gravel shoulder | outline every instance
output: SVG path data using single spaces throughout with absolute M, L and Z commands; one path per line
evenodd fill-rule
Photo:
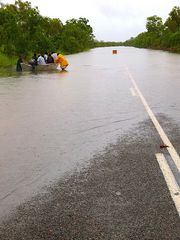
M 160 150 L 159 146 L 161 142 L 150 120 L 147 120 L 134 129 L 125 136 L 119 139 L 116 144 L 108 146 L 101 154 L 94 156 L 88 167 L 83 167 L 62 179 L 53 186 L 47 187 L 45 193 L 40 194 L 27 202 L 18 207 L 15 214 L 10 216 L 0 224 L 0 239 L 5 240 L 67 240 L 84 240 L 88 239 L 109 240 L 137 240 L 142 239 L 161 240 L 176 240 L 180 239 L 180 223 L 178 215 L 155 157 L 155 153 L 162 151 L 166 155 L 166 149 Z

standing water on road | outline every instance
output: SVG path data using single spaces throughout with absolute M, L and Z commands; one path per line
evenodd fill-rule
M 114 143 L 138 123 L 148 118 L 147 114 L 137 98 L 132 96 L 130 90 L 132 84 L 127 73 L 127 67 L 136 80 L 151 106 L 156 113 L 166 114 L 180 126 L 180 119 L 178 114 L 180 110 L 179 98 L 180 80 L 179 66 L 180 55 L 158 51 L 119 47 L 117 56 L 112 54 L 112 48 L 104 48 L 94 49 L 88 52 L 68 56 L 69 66 L 66 72 L 38 73 L 23 73 L 14 77 L 0 78 L 0 159 L 0 216 L 5 215 L 17 205 L 37 192 L 44 186 L 52 183 L 74 169 L 87 164 L 89 159 L 95 154 L 102 151 L 108 145 Z

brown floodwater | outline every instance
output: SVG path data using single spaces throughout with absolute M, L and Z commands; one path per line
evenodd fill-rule
M 179 69 L 180 55 L 161 51 L 146 50 L 127 47 L 119 47 L 116 55 L 111 53 L 114 48 L 99 48 L 83 53 L 67 56 L 70 65 L 67 71 L 46 73 L 28 73 L 16 74 L 11 77 L 0 77 L 0 216 L 3 216 L 24 200 L 36 194 L 44 186 L 52 183 L 58 179 L 65 176 L 75 169 L 80 169 L 83 165 L 88 165 L 93 155 L 103 151 L 107 145 L 114 143 L 138 123 L 148 118 L 147 114 L 138 98 L 132 96 L 130 90 L 132 84 L 127 73 L 127 66 L 155 114 L 164 114 L 173 120 L 180 128 L 180 99 L 179 95 L 180 83 L 180 73 Z

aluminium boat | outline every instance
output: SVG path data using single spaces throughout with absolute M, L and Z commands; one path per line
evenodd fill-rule
M 25 63 L 21 63 L 22 71 L 48 71 L 57 70 L 61 70 L 61 67 L 60 69 L 59 64 L 51 63 L 52 64 L 37 65 L 32 66 L 31 64 Z

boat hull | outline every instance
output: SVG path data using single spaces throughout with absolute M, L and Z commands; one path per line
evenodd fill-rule
M 59 67 L 59 65 L 53 63 L 51 64 L 41 65 L 33 66 L 29 64 L 23 63 L 21 63 L 22 71 L 48 71 L 57 70 L 61 70 Z

